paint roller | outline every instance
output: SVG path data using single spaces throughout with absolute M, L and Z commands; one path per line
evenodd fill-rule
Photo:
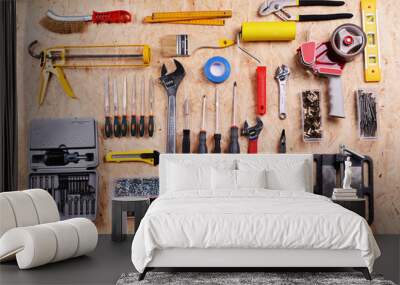
M 262 64 L 260 60 L 245 49 L 240 45 L 240 41 L 248 42 L 267 41 L 290 41 L 295 39 L 296 33 L 296 24 L 293 22 L 246 22 L 242 24 L 241 31 L 237 35 L 237 47 L 241 50 L 260 64 Z M 261 116 L 266 114 L 267 110 L 266 93 L 266 80 L 267 70 L 265 65 L 259 65 L 256 70 L 257 90 L 257 97 L 256 110 L 257 114 Z

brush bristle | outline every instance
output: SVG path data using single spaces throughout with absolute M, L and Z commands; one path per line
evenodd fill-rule
M 86 22 L 72 22 L 56 21 L 46 16 L 45 16 L 39 22 L 41 26 L 50 31 L 56 33 L 62 34 L 81 33 L 83 32 L 86 26 Z
M 161 52 L 162 56 L 167 57 L 171 57 L 180 56 L 182 55 L 177 54 L 177 36 L 175 35 L 168 35 L 161 38 Z

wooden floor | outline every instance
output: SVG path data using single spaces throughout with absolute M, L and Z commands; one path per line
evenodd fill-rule
M 99 242 L 95 251 L 89 255 L 29 270 L 19 270 L 15 262 L 11 262 L 0 265 L 0 285 L 33 284 L 115 284 L 121 274 L 125 272 L 133 272 L 134 268 L 131 262 L 130 255 L 130 249 L 132 237 L 121 243 L 113 243 L 109 235 L 103 235 L 99 237 Z M 393 281 L 398 284 L 400 280 L 400 236 L 390 236 L 386 235 L 376 237 L 383 256 L 377 260 L 375 266 L 375 272 L 383 274 L 385 278 Z

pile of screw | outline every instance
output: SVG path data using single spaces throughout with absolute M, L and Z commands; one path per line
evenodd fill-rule
M 359 118 L 360 136 L 364 138 L 375 138 L 377 131 L 377 117 L 376 98 L 375 94 L 362 89 L 358 89 L 357 92 L 359 111 Z
M 302 92 L 303 121 L 303 135 L 305 140 L 321 139 L 322 137 L 321 117 L 320 110 L 320 90 L 307 90 Z

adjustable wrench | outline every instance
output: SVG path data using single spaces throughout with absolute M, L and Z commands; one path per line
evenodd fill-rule
M 290 72 L 289 68 L 285 65 L 283 65 L 278 67 L 276 71 L 275 78 L 277 81 L 279 85 L 279 118 L 282 120 L 286 119 L 287 116 L 286 111 L 285 103 L 286 97 L 286 85 Z
M 160 82 L 166 90 L 168 98 L 167 125 L 167 140 L 166 153 L 176 153 L 176 95 L 179 85 L 184 77 L 185 75 L 185 71 L 181 63 L 174 59 L 174 61 L 176 68 L 174 72 L 167 74 L 167 69 L 164 63 L 163 66 L 162 64 Z

